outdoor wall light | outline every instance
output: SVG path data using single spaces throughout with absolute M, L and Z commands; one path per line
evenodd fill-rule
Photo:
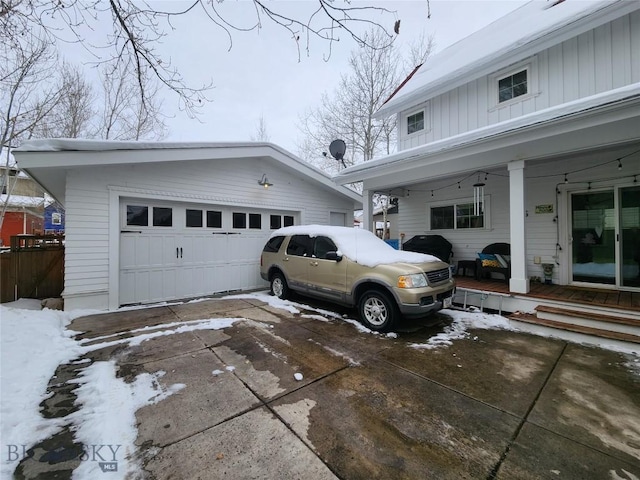
M 269 182 L 267 177 L 266 174 L 263 174 L 262 178 L 258 182 L 258 184 L 262 186 L 266 189 L 267 189 L 274 184 Z

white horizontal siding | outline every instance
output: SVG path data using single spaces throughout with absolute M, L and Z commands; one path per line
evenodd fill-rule
M 159 201 L 198 205 L 239 205 L 239 210 L 248 212 L 268 210 L 294 214 L 304 223 L 329 224 L 330 211 L 344 212 L 349 222 L 352 217 L 354 202 L 337 195 L 335 191 L 319 187 L 301 175 L 294 174 L 270 163 L 253 159 L 241 160 L 192 161 L 156 164 L 75 168 L 67 176 L 66 205 L 65 297 L 73 298 L 86 292 L 103 292 L 104 298 L 108 296 L 110 262 L 119 262 L 117 258 L 109 259 L 110 242 L 119 242 L 119 238 L 109 238 L 109 217 L 120 213 L 110 211 L 110 188 L 132 192 L 126 194 L 134 199 L 140 196 Z M 265 173 L 273 186 L 266 190 L 257 183 Z M 98 302 L 105 305 L 109 302 L 103 299 Z
M 588 182 L 592 182 L 592 189 L 609 188 L 614 185 L 632 181 L 637 161 L 634 156 L 622 160 L 623 170 L 618 172 L 616 161 L 594 168 L 584 168 L 605 163 L 636 149 L 629 147 L 625 151 L 588 153 L 568 158 L 528 163 L 525 168 L 526 250 L 528 276 L 543 277 L 541 265 L 534 263 L 534 257 L 540 257 L 542 263 L 560 263 L 554 271 L 554 282 L 558 281 L 560 269 L 568 269 L 567 260 L 570 248 L 569 241 L 570 230 L 567 198 L 569 192 L 583 192 L 588 190 Z M 476 177 L 467 179 L 457 188 L 457 179 L 450 179 L 410 186 L 409 195 L 399 199 L 399 229 L 405 236 L 405 241 L 415 235 L 434 234 L 441 235 L 453 244 L 454 262 L 473 259 L 488 244 L 496 242 L 510 242 L 509 193 L 508 170 L 491 171 L 486 181 L 485 193 L 490 199 L 491 224 L 489 229 L 429 230 L 427 213 L 429 206 L 445 201 L 469 200 L 473 198 L 472 185 L 477 181 Z M 553 205 L 553 213 L 535 214 L 536 205 Z M 568 183 L 564 184 L 564 173 L 584 169 L 584 171 L 568 175 Z M 596 179 L 610 179 L 605 181 L 595 182 Z M 556 244 L 563 250 L 556 250 Z
M 493 100 L 497 86 L 490 76 L 485 76 L 429 100 L 430 124 L 425 131 L 407 136 L 401 127 L 398 139 L 398 150 L 404 150 L 507 120 L 634 83 L 640 82 L 640 10 L 628 15 L 540 52 L 536 56 L 536 64 L 532 74 L 537 82 L 537 91 L 520 101 L 509 102 L 502 106 L 493 105 Z M 400 125 L 406 126 L 405 115 L 415 109 L 411 109 L 399 114 Z

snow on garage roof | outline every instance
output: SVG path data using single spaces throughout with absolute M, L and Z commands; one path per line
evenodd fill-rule
M 35 179 L 55 198 L 64 204 L 64 187 L 66 180 L 66 170 L 78 167 L 109 165 L 145 164 L 191 160 L 214 161 L 220 159 L 269 158 L 274 160 L 285 168 L 292 170 L 311 179 L 322 187 L 333 191 L 352 200 L 359 206 L 362 202 L 362 196 L 348 188 L 336 185 L 327 174 L 284 149 L 274 144 L 266 142 L 176 142 L 120 141 L 77 139 L 40 139 L 28 141 L 18 148 L 13 150 L 19 166 Z M 81 152 L 94 152 L 99 154 L 82 156 Z M 114 152 L 123 154 L 109 154 Z
M 413 76 L 376 113 L 376 117 L 384 117 L 403 110 L 480 77 L 494 72 L 554 45 L 640 8 L 640 2 L 624 0 L 533 0 L 447 48 L 425 62 Z

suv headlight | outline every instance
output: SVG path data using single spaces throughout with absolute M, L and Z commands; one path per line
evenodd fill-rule
M 398 277 L 397 287 L 401 288 L 414 288 L 427 287 L 428 285 L 426 277 L 424 274 L 412 274 L 408 275 L 402 275 Z

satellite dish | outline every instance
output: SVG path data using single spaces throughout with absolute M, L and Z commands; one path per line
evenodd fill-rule
M 337 160 L 342 162 L 343 166 L 347 167 L 346 166 L 344 160 L 344 155 L 346 151 L 346 144 L 342 139 L 337 139 L 332 141 L 329 147 L 329 151 L 333 158 Z

